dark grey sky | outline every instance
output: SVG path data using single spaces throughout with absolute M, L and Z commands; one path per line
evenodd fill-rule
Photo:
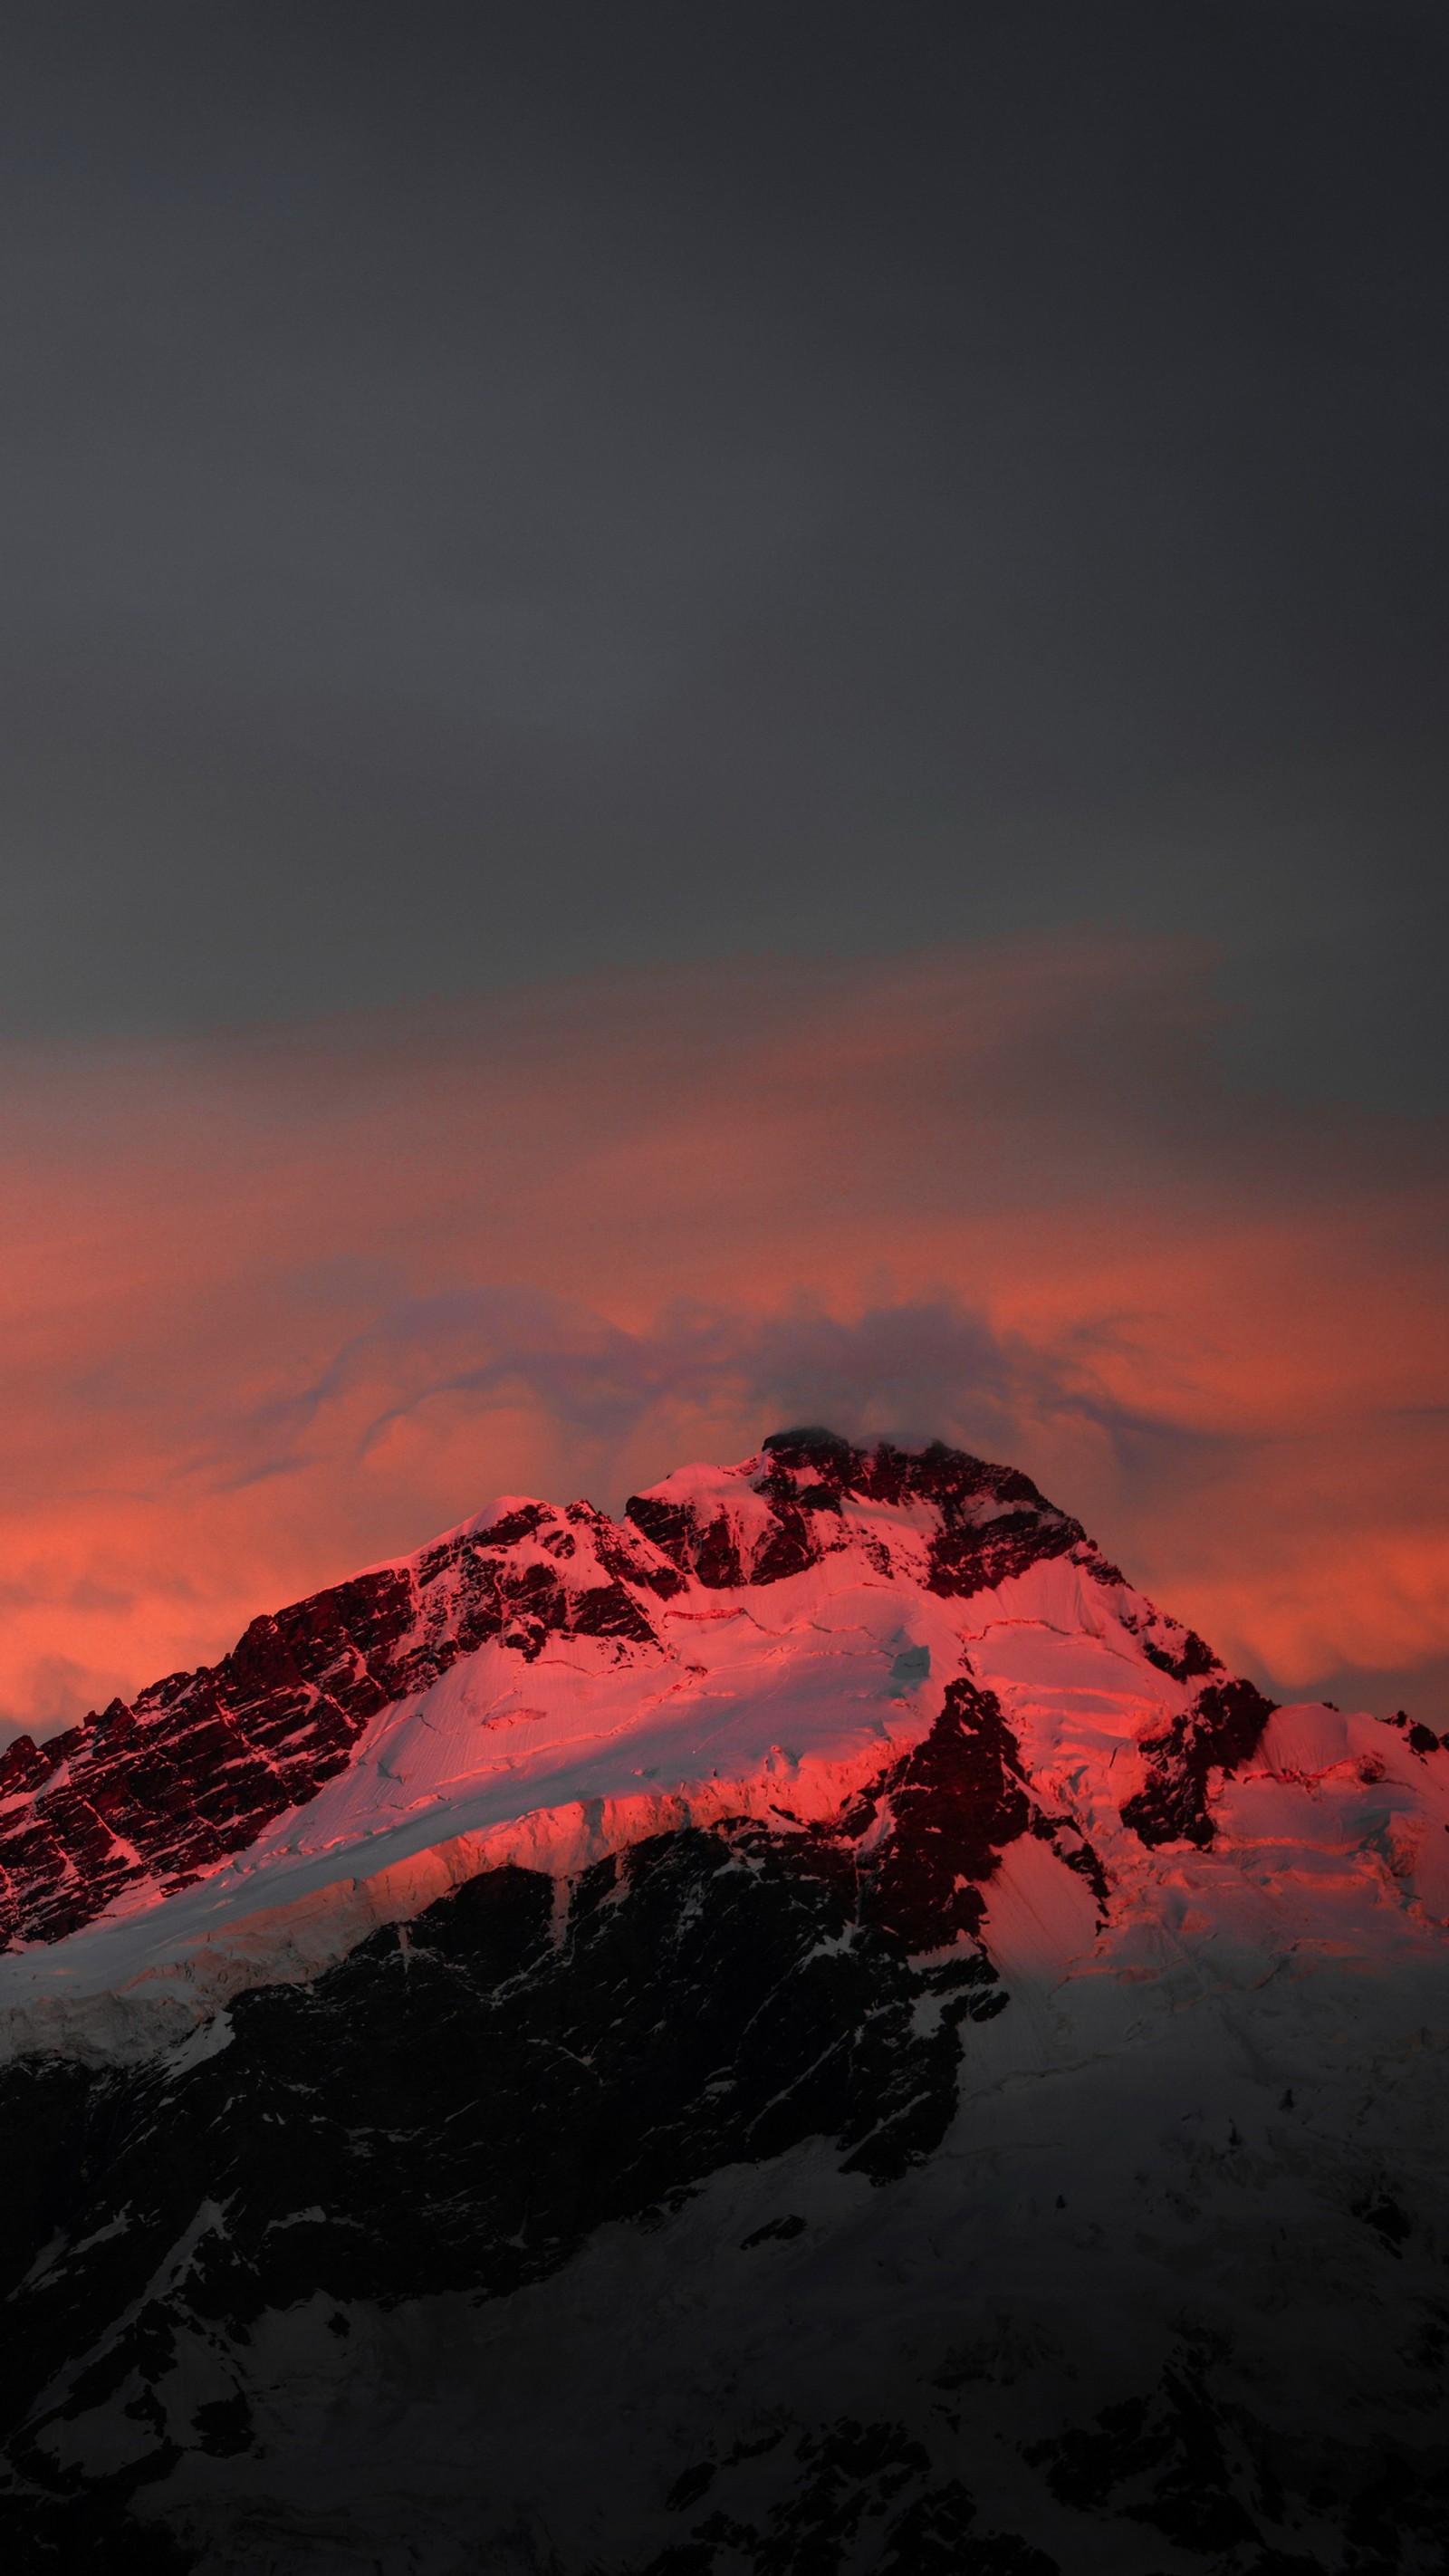
M 1449 591 L 1449 13 L 1379 1 L 897 1 L 638 6 L 638 0 L 201 0 L 88 8 L 13 0 L 0 34 L 3 166 L 0 1013 L 16 1033 L 193 1027 L 465 991 L 606 962 L 776 950 L 857 952 L 1090 923 L 1198 930 L 1220 944 L 1251 1070 L 1372 1101 L 1445 1106 L 1446 595 Z

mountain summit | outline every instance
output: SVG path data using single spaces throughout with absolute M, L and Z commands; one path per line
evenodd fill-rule
M 862 1448 L 805 1428 L 733 1468 L 687 1467 L 629 1502 L 624 1517 L 507 1496 L 422 1551 L 254 1623 L 231 1655 L 0 1760 L 0 2125 L 7 2179 L 0 2242 L 12 2323 L 0 2369 L 10 2468 L 0 2513 L 20 2565 L 636 2576 L 1114 2576 L 1440 2568 L 1449 2497 L 1437 2447 L 1449 2324 L 1437 2228 L 1449 1878 L 1449 1757 L 1430 1730 L 1315 1705 L 1276 1707 L 1149 1601 L 1022 1474 L 945 1449 Z

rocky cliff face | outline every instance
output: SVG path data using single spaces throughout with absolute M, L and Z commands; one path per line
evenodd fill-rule
M 1441 2411 L 1449 2313 L 1441 2234 L 1449 1758 L 1427 1730 L 1268 1702 L 1138 1594 L 1024 1477 L 948 1451 L 859 1450 L 814 1431 L 780 1436 L 740 1469 L 687 1469 L 631 1503 L 625 1521 L 511 1497 L 422 1553 L 257 1623 L 221 1666 L 175 1678 L 0 1766 L 7 1950 L 0 1964 L 4 2483 L 0 2527 L 17 2567 L 542 2572 L 568 2576 L 1094 2576 L 1441 2568 L 1449 2516 Z

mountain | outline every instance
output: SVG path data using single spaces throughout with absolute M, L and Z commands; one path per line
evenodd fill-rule
M 254 1623 L 232 1654 L 0 1761 L 0 2245 L 7 2566 L 323 2576 L 889 2576 L 1424 2576 L 1449 2566 L 1444 2193 L 1449 1752 L 1428 1728 L 1310 1705 L 1277 1708 L 1141 1595 L 1024 1476 L 947 1449 L 859 1448 L 814 1429 L 780 1435 L 737 1468 L 688 1467 L 630 1502 L 623 1519 L 509 1496 L 417 1554 Z

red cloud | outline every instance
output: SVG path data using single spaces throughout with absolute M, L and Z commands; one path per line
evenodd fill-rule
M 1290 1689 L 1346 1664 L 1403 1672 L 1449 1653 L 1443 1138 L 1425 1125 L 1298 1110 L 1228 1086 L 1214 1065 L 1207 961 L 1179 947 L 1085 940 L 866 965 L 757 965 L 608 977 L 471 1006 L 165 1047 L 11 1054 L 0 1442 L 0 1707 L 41 1724 L 224 1648 L 252 1613 L 418 1541 L 505 1488 L 617 1499 L 690 1454 L 740 1455 L 785 1417 L 955 1438 L 1017 1459 L 1216 1646 Z

